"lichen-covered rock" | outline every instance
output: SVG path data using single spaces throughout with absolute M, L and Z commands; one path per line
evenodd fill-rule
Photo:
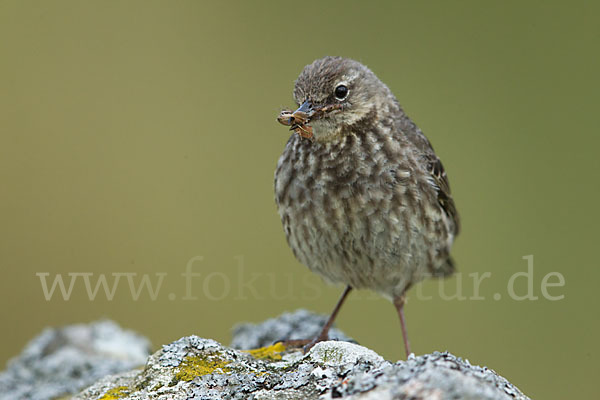
M 233 338 L 230 346 L 235 349 L 249 349 L 269 346 L 277 341 L 288 340 L 306 339 L 316 337 L 320 332 L 327 320 L 329 316 L 314 313 L 304 309 L 300 309 L 289 313 L 284 313 L 277 317 L 269 319 L 259 324 L 244 323 L 236 325 L 233 329 Z M 329 332 L 329 339 L 355 342 L 338 329 L 332 328 Z
M 491 370 L 472 365 L 448 353 L 437 353 L 415 357 L 411 356 L 407 361 L 389 362 L 371 350 L 350 342 L 332 341 L 317 343 L 306 355 L 301 351 L 285 348 L 281 343 L 271 344 L 278 339 L 312 338 L 318 332 L 325 318 L 305 311 L 296 311 L 258 325 L 245 325 L 237 329 L 233 342 L 239 347 L 272 344 L 266 347 L 242 351 L 226 347 L 212 340 L 192 336 L 178 339 L 147 358 L 149 345 L 146 339 L 121 329 L 110 321 L 47 330 L 31 342 L 19 357 L 11 362 L 7 370 L 0 375 L 0 399 L 23 399 L 46 400 L 73 393 L 90 384 L 95 383 L 72 398 L 79 400 L 150 399 L 157 400 L 264 399 L 429 399 L 528 399 L 517 388 Z M 337 337 L 347 339 L 338 330 Z
M 150 344 L 147 339 L 130 331 L 123 330 L 113 321 L 100 321 L 95 323 L 71 325 L 56 329 L 47 329 L 31 341 L 27 345 L 20 355 L 9 362 L 7 369 L 0 374 L 0 399 L 7 400 L 23 399 L 40 400 L 53 399 L 59 396 L 76 393 L 107 375 L 130 370 L 136 367 L 144 365 L 150 352 Z
M 144 369 L 104 378 L 72 399 L 78 400 L 141 399 L 171 400 L 196 399 L 328 399 L 332 398 L 367 399 L 528 399 L 518 389 L 489 369 L 474 366 L 448 353 L 438 353 L 416 357 L 412 356 L 406 361 L 390 363 L 371 350 L 353 343 L 334 341 L 318 343 L 306 355 L 298 351 L 286 352 L 282 345 L 276 345 L 250 352 L 244 352 L 225 347 L 212 340 L 190 336 L 165 346 L 150 357 Z

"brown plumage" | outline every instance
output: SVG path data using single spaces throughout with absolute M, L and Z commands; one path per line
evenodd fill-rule
M 275 197 L 288 243 L 297 259 L 329 282 L 346 285 L 347 289 L 317 341 L 326 339 L 328 330 L 350 288 L 374 290 L 395 303 L 401 320 L 407 354 L 410 352 L 406 336 L 403 312 L 404 296 L 410 286 L 429 276 L 449 276 L 454 269 L 450 254 L 452 243 L 459 230 L 459 218 L 451 195 L 447 174 L 427 138 L 406 115 L 390 90 L 365 66 L 353 60 L 335 57 L 324 57 L 305 67 L 295 83 L 294 98 L 299 107 L 295 113 L 285 112 L 278 120 L 297 132 L 309 129 L 313 137 L 307 138 L 295 133 L 291 135 L 279 160 L 275 174 Z

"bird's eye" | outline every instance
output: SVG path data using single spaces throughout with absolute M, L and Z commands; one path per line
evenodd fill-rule
M 339 100 L 344 100 L 347 96 L 349 91 L 347 87 L 344 85 L 338 85 L 335 89 L 334 93 L 335 97 Z

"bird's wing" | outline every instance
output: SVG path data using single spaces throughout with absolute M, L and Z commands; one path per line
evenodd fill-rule
M 448 178 L 442 163 L 440 159 L 431 151 L 426 156 L 428 170 L 433 183 L 437 191 L 437 199 L 440 206 L 445 213 L 452 219 L 454 227 L 454 235 L 458 235 L 460 228 L 460 219 L 453 200 L 450 189 Z
M 408 117 L 405 116 L 398 121 L 398 126 L 408 140 L 412 142 L 418 149 L 423 162 L 430 177 L 430 182 L 437 192 L 437 199 L 441 208 L 448 217 L 452 220 L 454 228 L 454 236 L 458 235 L 460 228 L 460 219 L 452 197 L 448 178 L 442 163 L 435 153 L 431 144 L 424 134 Z

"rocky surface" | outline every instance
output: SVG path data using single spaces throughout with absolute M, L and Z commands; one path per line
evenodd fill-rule
M 343 341 L 331 341 L 318 343 L 306 354 L 271 343 L 278 338 L 285 338 L 290 326 L 301 326 L 303 319 L 316 322 L 315 315 L 303 311 L 298 311 L 258 325 L 243 325 L 237 328 L 232 344 L 238 347 L 272 344 L 269 346 L 247 351 L 226 347 L 213 340 L 193 336 L 185 337 L 165 346 L 148 358 L 144 367 L 104 377 L 72 398 L 77 400 L 148 399 L 162 400 L 257 399 L 414 399 L 528 399 L 516 387 L 490 369 L 475 366 L 448 353 L 436 353 L 416 357 L 412 354 L 408 360 L 394 363 L 385 360 L 375 352 L 357 344 Z M 12 397 L 4 397 L 4 390 L 1 399 L 31 398 L 36 399 L 51 399 L 50 395 L 35 397 L 34 392 L 21 392 L 25 397 L 13 393 Z M 40 376 L 28 372 L 32 384 Z M 95 359 L 93 366 L 98 369 L 103 360 Z M 10 388 L 0 378 L 0 389 Z M 318 331 L 320 325 L 315 323 L 314 333 Z M 55 380 L 61 379 L 56 371 Z M 66 370 L 73 369 L 68 364 Z
M 108 375 L 130 370 L 145 364 L 150 353 L 150 344 L 147 339 L 130 331 L 123 330 L 113 321 L 100 321 L 95 323 L 71 325 L 56 329 L 47 329 L 27 344 L 25 348 L 19 356 L 8 363 L 7 369 L 0 374 L 0 400 L 14 400 L 21 399 L 44 400 L 79 392 L 99 379 Z
M 168 345 L 150 357 L 145 369 L 103 379 L 74 398 L 79 400 L 114 399 L 169 399 L 173 400 L 196 399 L 330 399 L 334 398 L 359 399 L 528 399 L 518 389 L 489 369 L 474 366 L 448 353 L 438 353 L 416 357 L 412 356 L 406 361 L 391 363 L 367 348 L 348 342 L 330 341 L 317 344 L 305 355 L 301 352 L 279 353 L 283 348 L 277 345 L 248 353 L 225 347 L 212 340 L 189 336 Z

